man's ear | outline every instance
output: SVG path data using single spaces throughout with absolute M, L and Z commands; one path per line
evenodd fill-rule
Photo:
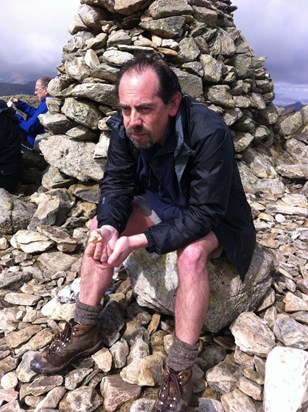
M 182 96 L 180 92 L 177 92 L 172 98 L 169 104 L 168 103 L 169 112 L 169 116 L 174 117 L 177 113 L 178 109 L 182 99 Z

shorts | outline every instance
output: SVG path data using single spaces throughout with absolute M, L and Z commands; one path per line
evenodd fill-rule
M 161 220 L 154 210 L 151 207 L 147 200 L 146 195 L 137 195 L 136 197 L 135 195 L 133 202 L 137 205 L 145 212 L 146 216 L 150 218 L 154 224 L 155 225 L 161 222 Z M 215 259 L 220 258 L 224 251 L 222 244 L 219 244 L 218 248 L 211 253 L 210 258 L 211 259 Z
M 135 195 L 133 202 L 137 205 L 145 212 L 146 216 L 150 218 L 154 224 L 155 225 L 161 222 L 161 220 L 154 210 L 151 207 L 147 200 L 146 195 L 137 195 L 136 197 Z

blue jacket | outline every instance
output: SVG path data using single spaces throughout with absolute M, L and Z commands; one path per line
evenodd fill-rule
M 219 115 L 210 110 L 204 105 L 185 94 L 175 119 L 175 133 L 174 168 L 178 183 L 187 205 L 181 209 L 181 216 L 163 222 L 149 228 L 145 233 L 148 241 L 148 251 L 162 254 L 176 250 L 199 239 L 212 231 L 216 234 L 226 253 L 238 270 L 242 279 L 249 268 L 256 241 L 256 235 L 250 208 L 244 192 L 234 154 L 233 142 L 228 128 Z M 140 187 L 138 168 L 140 150 L 136 149 L 126 135 L 121 115 L 117 114 L 107 121 L 112 130 L 106 167 L 100 186 L 101 193 L 97 216 L 99 228 L 106 223 L 113 226 L 120 232 L 124 230 L 132 208 L 132 199 L 136 193 L 144 191 L 144 187 Z
M 38 116 L 47 112 L 46 97 L 45 97 L 37 108 L 33 107 L 29 105 L 25 102 L 19 99 L 15 107 L 23 112 L 28 115 L 28 119 L 24 121 L 23 117 L 16 113 L 17 117 L 20 121 L 19 125 L 26 135 L 27 140 L 32 147 L 34 146 L 35 138 L 36 136 L 45 132 L 44 128 L 41 124 L 39 120 Z

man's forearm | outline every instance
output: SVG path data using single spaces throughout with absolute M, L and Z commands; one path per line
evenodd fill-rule
M 129 236 L 129 240 L 133 250 L 136 250 L 142 248 L 146 248 L 148 245 L 148 241 L 146 237 L 143 233 L 139 234 Z

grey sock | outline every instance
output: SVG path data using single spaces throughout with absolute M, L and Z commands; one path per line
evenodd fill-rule
M 198 355 L 198 351 L 199 343 L 192 345 L 189 344 L 180 340 L 174 335 L 173 343 L 170 349 L 168 358 L 167 363 L 168 368 L 174 370 L 175 372 L 179 372 L 193 367 L 195 361 Z
M 94 306 L 88 305 L 83 303 L 78 300 L 77 299 L 74 314 L 74 318 L 75 322 L 80 323 L 80 324 L 89 326 L 93 325 L 93 326 L 98 324 L 99 316 L 102 309 L 102 305 Z

